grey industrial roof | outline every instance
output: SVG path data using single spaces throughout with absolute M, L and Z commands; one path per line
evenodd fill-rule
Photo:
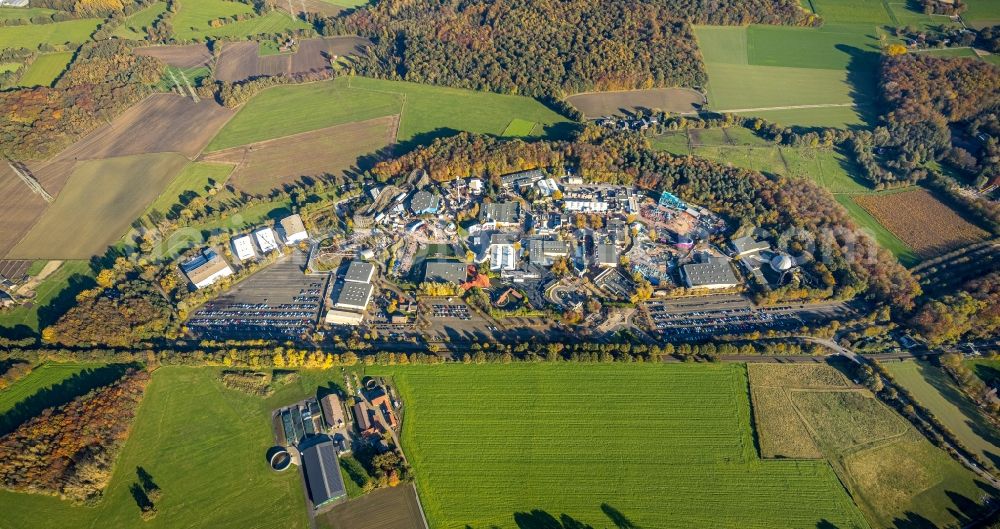
M 411 200 L 411 208 L 414 212 L 419 213 L 434 211 L 438 209 L 440 203 L 440 199 L 438 196 L 426 191 L 419 191 L 414 194 Z
M 305 473 L 310 496 L 314 506 L 318 507 L 329 502 L 346 496 L 346 491 L 340 470 L 338 458 L 332 441 L 327 440 L 307 447 L 301 451 L 301 459 Z
M 569 250 L 568 242 L 560 240 L 531 239 L 528 246 L 529 253 L 534 259 L 539 258 L 544 255 L 567 255 Z
M 618 251 L 614 244 L 602 243 L 598 243 L 595 248 L 595 253 L 599 264 L 617 264 L 618 260 Z
M 372 294 L 374 288 L 370 283 L 344 282 L 340 285 L 339 293 L 337 292 L 333 303 L 338 306 L 358 307 L 362 308 L 365 307 Z
M 351 261 L 346 271 L 344 279 L 349 282 L 366 283 L 370 282 L 374 271 L 374 266 L 370 263 L 359 261 Z
M 467 265 L 461 262 L 449 261 L 443 262 L 430 262 L 426 263 L 424 281 L 435 283 L 454 283 L 459 284 L 465 282 L 467 278 Z
M 719 285 L 726 284 L 737 285 L 738 281 L 731 267 L 727 261 L 723 259 L 714 259 L 704 263 L 687 264 L 682 267 L 689 286 L 694 287 L 708 285 Z
M 507 174 L 501 176 L 501 181 L 507 185 L 512 185 L 521 181 L 530 181 L 539 180 L 545 177 L 544 173 L 539 169 L 530 170 Z
M 731 243 L 737 254 L 742 254 L 754 251 L 766 250 L 770 248 L 770 246 L 767 242 L 755 240 L 752 236 L 741 237 L 732 239 Z
M 492 222 L 512 224 L 517 222 L 519 210 L 519 204 L 516 202 L 503 202 L 499 203 L 487 203 L 482 205 L 481 212 L 481 222 L 487 223 Z

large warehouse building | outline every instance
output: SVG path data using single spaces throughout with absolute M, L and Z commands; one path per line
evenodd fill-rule
M 310 498 L 315 509 L 334 501 L 346 497 L 346 490 L 340 471 L 339 462 L 334 444 L 331 440 L 325 440 L 302 449 L 301 454 L 302 467 L 305 474 Z

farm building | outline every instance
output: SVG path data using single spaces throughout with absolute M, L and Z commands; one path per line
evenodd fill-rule
M 279 225 L 286 244 L 291 244 L 300 241 L 308 239 L 308 234 L 304 226 L 301 216 L 296 214 L 280 219 Z
M 343 408 L 339 397 L 335 394 L 329 394 L 322 398 L 320 402 L 326 422 L 329 428 L 334 429 L 339 428 L 343 428 L 346 424 Z
M 278 250 L 277 238 L 274 232 L 271 228 L 267 227 L 258 230 L 254 232 L 254 236 L 261 251 L 265 254 L 272 251 Z
M 196 288 L 204 288 L 214 283 L 220 279 L 229 276 L 233 275 L 233 270 L 225 260 L 214 251 L 210 249 L 206 249 L 198 256 L 182 264 L 181 269 Z
M 360 401 L 355 404 L 353 409 L 357 426 L 361 432 L 366 432 L 372 429 L 373 426 L 370 415 L 371 410 L 365 402 Z
M 424 277 L 424 282 L 433 283 L 443 283 L 462 284 L 467 280 L 468 274 L 468 268 L 466 264 L 454 261 L 441 261 L 437 262 L 427 262 Z
M 252 238 L 248 235 L 245 235 L 232 239 L 232 245 L 234 253 L 241 262 L 256 258 L 256 253 L 253 246 Z
M 682 276 L 688 288 L 730 288 L 738 285 L 738 281 L 728 261 L 724 258 L 712 257 L 707 262 L 687 264 L 682 267 Z
M 345 274 L 344 280 L 348 282 L 359 283 L 370 283 L 373 277 L 374 271 L 374 266 L 370 263 L 359 261 L 351 261 Z
M 427 191 L 419 191 L 411 197 L 410 206 L 411 210 L 415 215 L 432 214 L 436 214 L 440 207 L 440 197 Z
M 368 304 L 372 296 L 374 288 L 371 284 L 354 282 L 343 282 L 339 287 L 338 291 L 334 294 L 333 299 L 335 307 L 342 309 L 348 309 L 360 311 L 364 311 Z
M 301 458 L 303 470 L 305 474 L 310 498 L 314 508 L 318 508 L 326 504 L 345 497 L 346 491 L 342 476 L 340 472 L 339 462 L 333 442 L 328 439 L 311 445 L 301 451 Z

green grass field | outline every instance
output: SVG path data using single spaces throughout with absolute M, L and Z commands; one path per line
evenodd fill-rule
M 121 454 L 103 500 L 94 507 L 76 506 L 48 496 L 0 492 L 0 509 L 5 527 L 37 527 L 39 513 L 45 513 L 45 526 L 68 528 L 110 527 L 121 528 L 234 527 L 250 529 L 303 529 L 308 527 L 304 494 L 297 469 L 279 475 L 269 469 L 265 455 L 273 440 L 270 430 L 269 409 L 302 398 L 305 392 L 297 386 L 287 388 L 267 401 L 224 388 L 216 381 L 217 369 L 166 367 L 155 371 L 129 439 Z M 145 468 L 162 490 L 163 498 L 157 503 L 158 515 L 152 520 L 144 523 L 128 487 L 137 481 L 136 470 L 139 466 Z
M 234 168 L 230 165 L 202 162 L 192 162 L 170 181 L 160 194 L 147 208 L 143 215 L 147 215 L 155 210 L 165 214 L 176 204 L 182 203 L 181 196 L 187 197 L 192 193 L 199 196 L 207 196 L 206 188 L 225 182 Z
M 967 0 L 966 3 L 968 7 L 967 11 L 962 14 L 962 18 L 968 22 L 972 27 L 979 28 L 1000 24 L 1000 4 L 994 0 Z
M 88 367 L 94 367 L 94 365 L 86 364 L 73 364 L 49 363 L 37 367 L 25 377 L 17 381 L 5 390 L 0 391 L 0 416 L 4 415 L 21 402 L 42 390 L 56 385 Z
M 712 109 L 723 111 L 743 110 L 742 114 L 759 115 L 789 125 L 846 127 L 860 124 L 871 115 L 872 98 L 868 94 L 873 94 L 878 57 L 878 38 L 874 24 L 828 24 L 820 28 L 804 28 L 773 26 L 725 27 L 697 26 L 695 31 L 709 77 L 709 102 Z M 785 108 L 807 105 L 852 105 L 814 108 Z
M 530 121 L 519 118 L 514 118 L 507 126 L 500 135 L 507 137 L 521 137 L 530 136 L 536 125 L 535 122 Z
M 38 8 L 4 7 L 0 7 L 0 20 L 24 19 L 29 20 L 33 17 L 38 16 L 48 16 L 56 12 L 55 10 L 44 8 Z
M 166 11 L 166 2 L 156 2 L 148 7 L 131 15 L 114 31 L 114 35 L 120 38 L 136 40 L 145 40 L 147 36 L 145 29 L 151 26 L 157 17 L 162 13 Z
M 976 58 L 979 56 L 970 48 L 946 48 L 944 49 L 933 49 L 925 51 L 915 52 L 915 54 L 936 56 L 941 57 L 959 57 Z
M 52 316 L 48 307 L 54 303 L 60 306 L 74 302 L 75 293 L 84 288 L 91 288 L 94 284 L 94 275 L 87 261 L 66 261 L 51 275 L 44 279 L 35 289 L 36 295 L 30 306 L 20 306 L 13 309 L 0 312 L 0 330 L 23 326 L 29 331 L 40 332 L 40 311 L 42 316 L 41 324 L 51 324 Z M 59 294 L 65 291 L 71 293 L 66 300 Z
M 787 176 L 812 179 L 833 193 L 864 193 L 872 191 L 860 178 L 856 177 L 857 172 L 849 157 L 835 150 L 818 148 L 778 146 L 761 138 L 744 128 L 733 127 L 725 129 L 694 130 L 671 133 L 652 139 L 653 147 L 679 155 L 695 155 L 739 167 Z
M 353 8 L 362 6 L 371 2 L 363 0 L 321 0 L 327 3 L 337 6 L 347 8 Z
M 825 461 L 760 461 L 752 439 L 745 367 L 741 365 L 498 365 L 415 367 L 375 370 L 380 373 L 393 373 L 406 407 L 402 443 L 416 474 L 418 489 L 431 528 L 492 527 L 554 527 L 546 520 L 563 518 L 560 527 L 654 527 L 661 528 L 868 527 Z
M 996 466 L 996 462 L 1000 460 L 1000 432 L 996 431 L 982 415 L 974 404 L 966 398 L 954 384 L 948 375 L 939 368 L 923 362 L 908 361 L 906 362 L 893 362 L 884 364 L 896 381 L 906 389 L 911 392 L 920 404 L 926 407 L 945 425 L 956 434 L 962 443 Z
M 40 44 L 45 43 L 52 45 L 73 44 L 85 43 L 101 21 L 97 19 L 79 19 L 61 22 L 45 24 L 3 27 L 0 33 L 0 49 L 7 48 L 20 48 L 37 49 Z
M 0 63 L 0 73 L 4 73 L 11 72 L 15 71 L 21 67 L 21 63 L 15 62 L 6 62 L 4 63 Z
M 21 77 L 19 84 L 26 87 L 35 86 L 49 86 L 63 73 L 73 56 L 73 52 L 67 51 L 62 52 L 43 54 L 38 56 Z
M 758 364 L 750 366 L 756 425 L 761 435 L 790 434 L 770 439 L 761 439 L 761 444 L 781 454 L 796 454 L 804 426 L 822 454 L 830 461 L 873 527 L 898 529 L 902 527 L 958 527 L 980 512 L 985 492 L 976 476 L 926 440 L 901 416 L 863 389 L 850 389 L 853 385 L 831 366 Z M 823 370 L 840 380 L 817 376 L 817 370 Z M 786 413 L 789 406 L 793 408 L 794 413 Z
M 238 22 L 231 22 L 216 28 L 210 26 L 212 20 L 243 14 L 244 15 L 253 13 L 252 7 L 247 4 L 226 0 L 201 0 L 182 4 L 181 8 L 175 15 L 172 21 L 176 39 L 183 41 L 213 37 L 246 37 L 261 34 L 279 33 L 294 29 L 311 29 L 309 25 L 282 12 L 274 10 L 262 16 L 256 16 L 250 19 Z
M 423 143 L 433 138 L 463 130 L 500 136 L 515 117 L 547 126 L 566 124 L 566 119 L 530 98 L 359 77 L 350 77 L 296 86 L 281 86 L 266 90 L 247 103 L 210 143 L 206 150 L 212 151 L 346 123 L 402 113 L 397 139 L 401 142 L 417 141 Z

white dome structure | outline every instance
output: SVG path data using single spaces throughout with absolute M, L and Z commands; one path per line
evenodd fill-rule
M 786 254 L 778 254 L 771 258 L 770 265 L 772 269 L 778 272 L 784 272 L 792 268 L 793 264 L 792 260 L 790 256 Z

